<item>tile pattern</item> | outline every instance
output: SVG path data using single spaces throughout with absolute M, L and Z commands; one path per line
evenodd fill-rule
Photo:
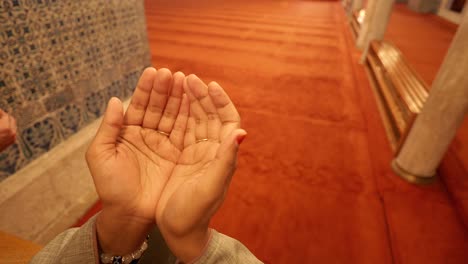
M 15 117 L 18 123 L 18 142 L 0 154 L 0 181 L 11 175 L 34 159 L 46 152 L 90 122 L 103 114 L 107 100 L 113 96 L 123 98 L 129 96 L 143 68 L 151 64 L 146 29 L 143 0 L 118 1 L 26 0 L 6 0 L 0 2 L 0 107 Z

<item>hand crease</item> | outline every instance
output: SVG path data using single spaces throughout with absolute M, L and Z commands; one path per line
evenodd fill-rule
M 135 155 L 139 154 L 137 152 L 141 153 L 143 155 L 149 159 L 151 161 L 159 166 L 160 164 L 151 157 L 144 152 L 139 149 L 134 143 L 122 137 L 119 137 L 121 143 L 126 144 L 131 146 L 132 147 L 127 146 Z M 160 159 L 161 157 L 155 153 Z M 145 146 L 147 146 L 146 144 L 145 142 Z M 150 150 L 150 151 L 154 153 L 154 152 Z

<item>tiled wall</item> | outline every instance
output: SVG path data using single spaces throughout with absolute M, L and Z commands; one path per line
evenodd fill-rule
M 112 1 L 92 0 L 88 1 L 66 0 L 1 0 L 0 5 L 0 107 L 17 118 L 18 128 L 18 142 L 0 154 L 0 181 L 11 175 L 34 159 L 43 154 L 90 122 L 102 115 L 108 99 L 112 96 L 124 98 L 130 95 L 143 68 L 151 64 L 146 30 L 143 0 Z

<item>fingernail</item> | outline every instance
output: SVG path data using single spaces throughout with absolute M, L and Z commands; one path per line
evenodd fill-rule
M 240 135 L 236 138 L 237 142 L 237 145 L 241 145 L 241 144 L 244 140 L 246 136 L 246 134 L 242 135 Z

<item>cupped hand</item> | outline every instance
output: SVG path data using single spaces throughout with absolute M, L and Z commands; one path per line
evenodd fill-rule
M 213 82 L 206 86 L 196 75 L 189 75 L 185 80 L 183 86 L 190 103 L 190 111 L 181 154 L 164 189 L 157 207 L 156 216 L 157 224 L 173 253 L 182 261 L 188 262 L 200 255 L 209 239 L 209 231 L 208 227 L 210 219 L 220 206 L 224 199 L 232 176 L 236 167 L 236 157 L 239 144 L 244 139 L 246 132 L 240 128 L 240 117 L 234 105 L 226 93 L 217 83 Z
M 103 209 L 96 220 L 98 240 L 103 252 L 122 255 L 132 252 L 139 247 L 150 229 L 157 224 L 170 248 L 179 259 L 187 262 L 200 255 L 209 238 L 208 222 L 222 203 L 235 168 L 238 146 L 247 133 L 240 128 L 240 117 L 235 107 L 223 89 L 216 83 L 210 83 L 207 87 L 195 74 L 186 78 L 182 73 L 177 73 L 172 76 L 170 70 L 149 68 L 143 72 L 136 88 L 127 112 L 123 114 L 122 103 L 116 97 L 110 100 L 100 127 L 86 154 L 86 158 L 98 193 L 103 205 Z
M 100 244 L 105 252 L 116 254 L 124 254 L 129 253 L 137 249 L 150 229 L 154 226 L 156 207 L 162 191 L 174 168 L 183 149 L 185 131 L 188 115 L 188 102 L 183 93 L 182 87 L 185 76 L 181 73 L 176 73 L 173 77 L 169 70 L 161 69 L 157 71 L 153 68 L 147 68 L 143 73 L 134 92 L 130 105 L 124 116 L 121 100 L 114 98 L 110 100 L 100 127 L 86 154 L 86 158 L 99 196 L 104 207 L 97 220 L 97 231 Z M 120 243 L 114 243 L 117 238 Z

